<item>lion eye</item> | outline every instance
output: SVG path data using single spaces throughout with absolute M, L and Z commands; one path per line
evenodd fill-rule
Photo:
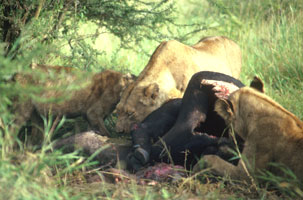
M 154 101 L 155 100 L 157 96 L 158 95 L 152 94 L 151 97 Z
M 131 113 L 130 118 L 132 119 L 136 119 L 137 118 L 137 114 L 138 113 L 135 112 Z
M 127 112 L 130 117 L 134 116 L 135 115 L 135 111 L 131 110 L 130 110 Z

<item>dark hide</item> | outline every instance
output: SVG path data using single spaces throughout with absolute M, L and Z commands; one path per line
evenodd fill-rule
M 192 136 L 188 143 L 178 148 L 174 149 L 171 154 L 174 164 L 186 166 L 188 169 L 195 164 L 199 160 L 201 156 L 206 155 L 217 155 L 225 160 L 229 160 L 235 156 L 230 150 L 235 151 L 235 146 L 231 139 L 224 137 L 219 138 L 211 136 L 205 133 L 199 133 L 201 134 Z M 163 156 L 162 160 L 167 158 L 167 156 Z M 236 161 L 233 161 L 233 164 L 236 164 Z M 167 159 L 166 162 L 170 162 Z
M 141 123 L 135 125 L 132 133 L 134 149 L 133 153 L 129 156 L 132 167 L 136 170 L 138 169 L 149 161 L 167 161 L 169 157 L 161 155 L 164 150 L 163 142 L 168 149 L 175 164 L 184 164 L 185 156 L 184 151 L 188 150 L 188 158 L 194 160 L 194 157 L 198 157 L 207 154 L 222 154 L 222 157 L 230 158 L 230 152 L 226 150 L 225 153 L 220 152 L 220 148 L 225 149 L 226 146 L 234 146 L 231 140 L 224 138 L 220 139 L 220 136 L 227 137 L 226 125 L 224 121 L 214 110 L 214 103 L 219 98 L 215 89 L 216 85 L 208 84 L 203 84 L 203 80 L 220 81 L 227 85 L 233 84 L 237 88 L 245 86 L 239 80 L 227 75 L 215 72 L 203 71 L 193 75 L 188 85 L 181 102 L 180 99 L 173 100 L 165 104 L 157 110 L 152 113 Z M 156 139 L 161 136 L 163 137 L 151 146 L 151 138 Z M 215 136 L 210 138 L 207 134 Z M 206 134 L 199 134 L 201 133 L 208 133 Z M 227 90 L 227 95 L 229 94 Z
M 176 99 L 173 99 L 165 103 L 159 108 L 146 117 L 140 124 L 134 124 L 131 131 L 133 144 L 139 145 L 143 148 L 149 153 L 151 148 L 151 140 L 156 141 L 161 137 L 168 131 L 169 131 L 175 123 L 178 116 L 181 103 L 181 99 L 180 98 Z
M 181 98 L 173 99 L 165 103 L 159 108 L 147 116 L 141 123 L 137 124 L 133 124 L 131 132 L 133 145 L 135 152 L 134 150 L 135 157 L 130 155 L 130 162 L 133 168 L 137 170 L 144 164 L 149 161 L 149 156 L 151 152 L 152 141 L 156 141 L 161 137 L 167 132 L 168 132 L 175 123 L 178 116 L 181 105 Z

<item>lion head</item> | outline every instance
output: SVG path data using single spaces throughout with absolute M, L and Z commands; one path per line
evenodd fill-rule
M 150 83 L 146 85 L 139 85 L 135 86 L 134 84 L 130 85 L 124 92 L 121 99 L 116 108 L 116 112 L 118 115 L 118 120 L 116 126 L 116 132 L 130 132 L 130 128 L 132 124 L 137 123 L 143 120 L 147 115 L 160 106 L 163 96 L 161 98 L 159 85 L 156 83 Z

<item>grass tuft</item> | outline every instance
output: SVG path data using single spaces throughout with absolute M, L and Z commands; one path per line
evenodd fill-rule
M 97 38 L 84 40 L 80 43 L 82 51 L 77 53 L 77 59 L 71 60 L 72 53 L 68 45 L 58 39 L 51 45 L 34 45 L 35 41 L 25 35 L 34 29 L 29 28 L 24 31 L 25 36 L 21 42 L 28 42 L 29 50 L 14 60 L 3 56 L 3 45 L 0 44 L 0 154 L 0 199 L 235 199 L 251 199 L 303 198 L 303 190 L 302 183 L 287 169 L 274 163 L 273 166 L 286 173 L 287 177 L 279 177 L 264 171 L 260 178 L 267 183 L 256 185 L 257 189 L 225 179 L 214 181 L 208 176 L 197 177 L 191 176 L 176 184 L 165 183 L 154 186 L 142 186 L 132 182 L 128 183 L 110 184 L 101 181 L 90 183 L 86 181 L 85 177 L 92 165 L 96 164 L 92 158 L 86 159 L 76 152 L 64 154 L 59 151 L 51 151 L 50 143 L 52 138 L 60 137 L 65 128 L 68 121 L 57 121 L 53 119 L 44 120 L 46 139 L 39 150 L 33 151 L 25 147 L 16 135 L 9 132 L 9 127 L 13 124 L 10 110 L 12 106 L 12 98 L 17 95 L 38 93 L 38 88 L 18 88 L 8 82 L 15 72 L 28 71 L 28 67 L 31 61 L 53 65 L 66 65 L 95 72 L 105 69 L 113 69 L 138 75 L 146 65 L 152 53 L 160 43 L 144 38 L 131 49 L 123 49 L 118 38 L 107 33 L 102 34 Z M 239 44 L 242 50 L 243 66 L 241 81 L 248 85 L 253 77 L 257 74 L 265 83 L 266 93 L 300 118 L 303 118 L 303 22 L 303 5 L 301 0 L 296 1 L 288 0 L 236 0 L 232 1 L 214 0 L 182 0 L 174 2 L 176 11 L 173 24 L 163 27 L 166 32 L 165 39 L 177 39 L 191 46 L 204 36 L 211 35 L 223 35 L 229 37 Z M 96 27 L 90 23 L 83 23 L 79 28 L 79 33 L 92 34 L 96 32 Z M 187 24 L 194 24 L 201 29 L 197 32 L 188 33 L 190 29 Z M 114 126 L 114 117 L 106 121 L 109 128 Z M 12 148 L 17 141 L 19 148 Z M 182 26 L 174 27 L 174 23 Z M 58 123 L 57 129 L 53 124 Z M 35 27 L 39 30 L 44 27 Z M 47 21 L 40 23 L 45 25 Z

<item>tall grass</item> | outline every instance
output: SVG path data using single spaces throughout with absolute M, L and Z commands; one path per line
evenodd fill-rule
M 230 1 L 230 5 L 224 4 L 227 9 L 231 19 L 236 18 L 240 26 L 234 25 L 235 29 L 232 34 L 235 40 L 240 44 L 243 54 L 243 69 L 241 77 L 243 82 L 248 83 L 251 78 L 255 75 L 259 76 L 264 80 L 267 94 L 272 97 L 292 112 L 302 118 L 302 106 L 301 102 L 303 97 L 301 92 L 303 76 L 302 59 L 302 52 L 303 40 L 302 35 L 303 31 L 302 24 L 303 15 L 301 9 L 302 5 L 299 0 L 295 2 L 285 1 Z M 297 98 L 290 98 L 295 96 Z
M 50 143 L 45 142 L 40 151 L 34 153 L 23 148 L 17 150 L 14 148 L 5 148 L 12 144 L 7 140 L 12 138 L 5 137 L 3 130 L 1 133 L 0 148 L 1 153 L 0 166 L 0 199 L 65 199 L 69 197 L 71 192 L 68 188 L 65 188 L 62 179 L 66 173 L 67 174 L 71 172 L 79 167 L 87 165 L 87 163 L 79 163 L 79 160 L 84 160 L 75 152 L 68 154 L 63 154 L 58 151 L 52 153 Z M 49 138 L 51 123 L 48 123 L 45 130 L 46 140 Z M 78 194 L 73 197 L 76 199 Z M 6 129 L 5 125 L 3 128 Z
M 266 93 L 289 110 L 301 118 L 303 117 L 303 95 L 302 91 L 303 85 L 303 8 L 302 0 L 295 1 L 287 0 L 236 0 L 232 1 L 214 0 L 203 1 L 193 0 L 181 0 L 175 2 L 177 11 L 175 15 L 175 23 L 181 24 L 198 23 L 203 31 L 180 38 L 184 43 L 192 45 L 205 35 L 224 35 L 232 39 L 241 46 L 243 57 L 243 65 L 241 79 L 244 83 L 248 84 L 255 74 L 265 81 Z M 0 98 L 1 102 L 0 109 L 0 199 L 95 199 L 100 198 L 119 199 L 123 198 L 128 199 L 183 199 L 192 197 L 209 199 L 228 198 L 245 198 L 247 194 L 252 198 L 265 198 L 271 196 L 271 192 L 261 190 L 256 193 L 252 193 L 250 188 L 232 185 L 227 186 L 221 182 L 214 184 L 204 184 L 195 180 L 186 180 L 180 185 L 160 185 L 156 187 L 143 187 L 132 184 L 119 185 L 99 184 L 85 184 L 71 187 L 66 178 L 70 176 L 76 171 L 81 172 L 82 168 L 91 164 L 82 162 L 83 158 L 75 153 L 65 154 L 58 152 L 48 152 L 50 142 L 46 142 L 40 151 L 30 152 L 25 149 L 9 151 L 6 147 L 10 142 L 6 136 L 11 119 L 8 109 L 11 105 L 9 98 L 16 89 L 2 81 L 15 72 L 24 70 L 24 66 L 28 64 L 33 58 L 39 61 L 43 57 L 48 64 L 67 64 L 63 60 L 56 57 L 39 55 L 34 49 L 28 56 L 19 60 L 11 61 L 1 56 L 0 61 L 1 66 L 0 73 Z M 118 38 L 109 34 L 104 34 L 94 41 L 86 42 L 97 51 L 106 51 L 102 54 L 92 51 L 87 51 L 85 59 L 92 59 L 89 70 L 96 71 L 106 68 L 110 68 L 139 74 L 148 61 L 149 57 L 159 43 L 155 41 L 144 40 L 136 51 L 121 49 Z M 291 186 L 285 190 L 277 188 L 283 196 L 300 197 L 302 188 Z M 181 33 L 176 27 L 162 27 L 172 32 L 170 39 L 178 38 Z M 264 177 L 279 185 L 282 180 L 265 173 Z M 94 32 L 96 27 L 85 23 L 82 30 Z M 61 54 L 70 54 L 68 46 L 62 43 Z M 182 32 L 187 30 L 186 25 Z

